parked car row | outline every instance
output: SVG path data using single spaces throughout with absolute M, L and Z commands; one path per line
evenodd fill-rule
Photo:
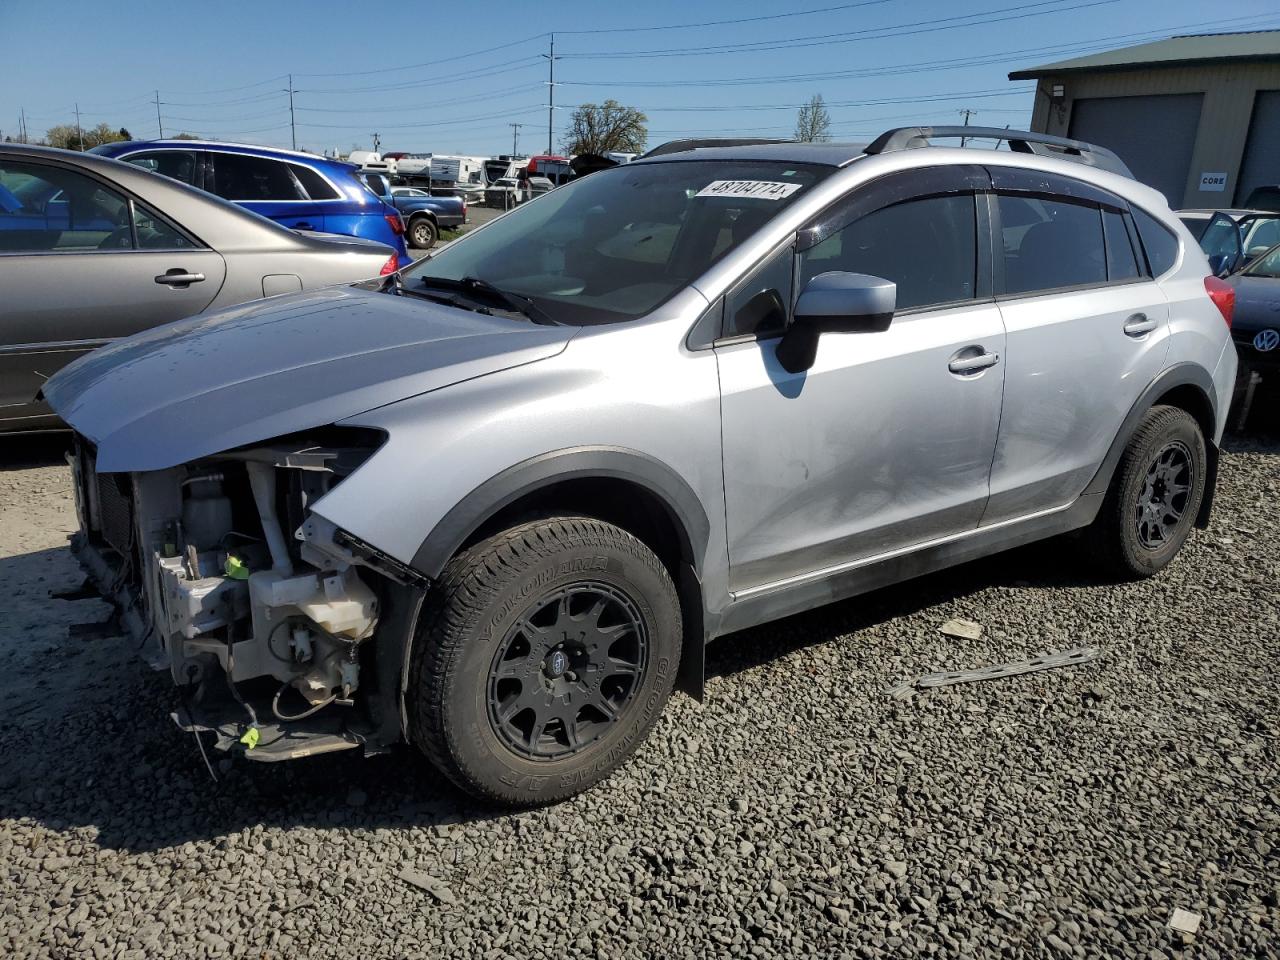
M 53 428 L 61 424 L 37 395 L 49 377 L 69 362 L 105 344 L 166 323 L 248 301 L 393 273 L 401 263 L 398 249 L 361 236 L 291 230 L 253 211 L 254 201 L 233 204 L 183 181 L 232 183 L 230 171 L 246 172 L 238 158 L 225 165 L 220 153 L 216 174 L 199 152 L 156 151 L 127 164 L 100 155 L 7 143 L 0 148 L 0 432 Z M 342 186 L 355 199 L 347 209 L 374 206 L 375 198 L 355 182 Z M 290 164 L 270 175 L 289 176 L 291 183 L 312 182 L 302 164 Z M 147 171 L 162 168 L 178 173 L 182 163 L 190 164 L 184 176 L 159 176 Z M 354 233 L 360 214 L 348 212 L 344 221 Z M 170 383 L 179 393 L 186 385 Z
M 371 192 L 352 164 L 310 154 L 255 146 L 188 140 L 115 142 L 94 147 L 92 153 L 125 161 L 220 196 L 292 229 L 360 237 L 384 243 L 395 250 L 400 266 L 409 263 L 403 223 L 396 208 Z
M 1242 425 L 1251 413 L 1256 386 L 1264 380 L 1280 376 L 1280 212 L 1268 210 L 1229 210 L 1179 210 L 1178 217 L 1195 232 L 1212 268 L 1236 292 L 1236 307 L 1232 333 L 1239 356 L 1239 371 L 1235 391 L 1236 421 Z M 1266 201 L 1269 195 L 1261 193 L 1256 199 Z

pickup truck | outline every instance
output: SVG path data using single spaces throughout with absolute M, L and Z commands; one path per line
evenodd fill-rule
M 433 196 L 421 189 L 409 187 L 392 187 L 384 176 L 376 174 L 364 174 L 362 178 L 374 193 L 397 208 L 405 224 L 407 241 L 410 247 L 428 249 L 436 243 L 440 229 L 458 227 L 466 222 L 466 202 L 457 196 Z

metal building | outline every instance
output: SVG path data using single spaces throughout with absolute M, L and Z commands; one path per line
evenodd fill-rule
M 1038 80 L 1032 130 L 1098 143 L 1116 150 L 1139 179 L 1161 190 L 1174 208 L 1241 206 L 1256 186 L 1280 184 L 1280 30 L 1181 36 L 1009 73 L 1009 80 Z

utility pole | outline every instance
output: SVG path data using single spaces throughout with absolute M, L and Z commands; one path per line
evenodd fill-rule
M 292 147 L 296 151 L 297 149 L 294 104 L 293 98 L 295 91 L 292 85 L 292 73 L 287 75 L 289 82 L 287 92 L 289 95 L 289 101 Z
M 550 53 L 541 55 L 549 61 L 549 74 L 548 89 L 549 93 L 548 116 L 548 131 L 547 154 L 553 154 L 554 103 L 554 65 L 556 58 L 554 51 L 554 33 L 550 34 Z
M 971 117 L 976 111 L 966 108 L 959 111 L 959 112 L 964 118 L 963 126 L 970 126 L 969 121 Z M 967 137 L 961 137 L 961 147 L 965 146 L 967 142 Z
M 78 148 L 81 152 L 85 150 L 83 135 L 81 124 L 80 113 L 78 106 L 78 102 L 75 103 L 76 126 L 77 132 Z
M 160 110 L 160 100 L 158 90 L 156 90 L 154 101 L 156 108 L 157 120 L 159 132 L 159 138 L 164 139 L 163 127 Z
M 27 130 L 25 118 L 25 112 L 24 108 L 20 108 L 20 119 L 19 130 L 20 142 L 24 143 L 24 144 L 28 142 Z
M 518 143 L 519 129 L 524 125 L 521 123 L 513 123 L 508 124 L 513 128 L 513 141 L 512 156 L 518 156 Z
M 371 135 L 373 139 L 373 152 L 378 153 L 380 149 L 380 138 L 378 133 L 374 131 Z

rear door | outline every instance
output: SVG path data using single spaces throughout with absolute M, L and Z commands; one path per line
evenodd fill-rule
M 331 185 L 308 167 L 273 158 L 210 150 L 208 154 L 210 171 L 205 189 L 292 229 L 311 231 L 326 231 L 326 206 L 338 195 Z M 319 196 L 312 196 L 304 181 L 310 182 Z
M 982 521 L 985 525 L 1071 504 L 1092 479 L 1133 404 L 1162 368 L 1169 344 L 1169 304 L 1147 271 L 1125 201 L 1082 182 L 1038 172 L 991 168 L 995 189 L 991 204 L 995 249 L 995 285 L 1007 336 L 1003 410 L 991 478 L 991 498 Z
M 203 311 L 218 293 L 226 274 L 223 258 L 179 226 L 107 182 L 71 165 L 7 157 L 0 151 L 0 275 L 3 279 L 3 309 L 0 313 L 0 430 L 40 426 L 49 409 L 33 399 L 47 378 L 71 360 L 110 340 Z

